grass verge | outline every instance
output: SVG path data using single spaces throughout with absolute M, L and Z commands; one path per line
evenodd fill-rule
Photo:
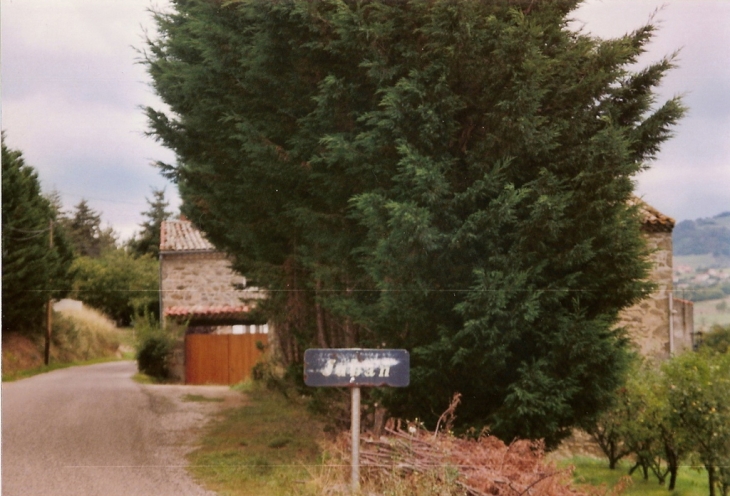
M 626 495 L 665 496 L 705 496 L 709 494 L 706 471 L 683 466 L 679 471 L 677 483 L 674 491 L 669 492 L 666 485 L 659 485 L 656 478 L 650 474 L 649 479 L 645 481 L 639 470 L 635 471 L 631 478 L 631 482 L 621 494 Z M 617 485 L 621 478 L 627 476 L 631 465 L 628 461 L 621 461 L 616 469 L 612 470 L 608 468 L 607 460 L 587 457 L 575 457 L 560 461 L 558 465 L 564 467 L 570 465 L 574 466 L 574 481 L 578 484 L 585 484 L 598 487 L 604 485 L 608 490 Z
M 323 466 L 321 451 L 318 441 L 324 436 L 322 425 L 308 413 L 305 404 L 297 399 L 286 399 L 279 393 L 248 385 L 245 390 L 248 400 L 245 406 L 224 412 L 209 428 L 200 447 L 189 455 L 190 470 L 194 477 L 206 487 L 223 495 L 235 496 L 242 495 L 272 496 L 320 494 L 317 484 Z M 188 401 L 201 401 L 197 397 Z
M 19 370 L 2 374 L 2 382 L 10 382 L 57 370 L 71 367 L 97 364 L 120 360 L 119 358 L 113 357 L 105 357 L 81 361 L 77 361 L 61 363 L 52 363 L 48 365 L 43 365 L 27 369 Z

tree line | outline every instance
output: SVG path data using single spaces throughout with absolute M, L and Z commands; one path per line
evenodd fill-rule
M 637 211 L 629 205 L 636 174 L 646 168 L 685 110 L 677 97 L 657 104 L 655 89 L 674 62 L 670 56 L 637 70 L 634 65 L 656 31 L 651 23 L 615 39 L 600 39 L 569 26 L 577 0 L 515 1 L 292 1 L 288 2 L 173 0 L 168 9 L 153 12 L 158 34 L 147 40 L 144 61 L 166 109 L 147 108 L 151 135 L 176 153 L 177 162 L 157 164 L 179 187 L 183 212 L 216 246 L 232 255 L 235 268 L 268 290 L 270 298 L 259 307 L 275 325 L 282 360 L 295 380 L 301 380 L 301 361 L 306 347 L 385 347 L 409 349 L 411 356 L 411 387 L 373 392 L 373 397 L 393 414 L 434 424 L 456 390 L 463 400 L 455 429 L 488 427 L 501 438 L 543 438 L 552 447 L 575 426 L 589 426 L 609 404 L 628 367 L 628 337 L 615 326 L 619 311 L 645 297 L 653 288 L 646 280 L 648 264 Z
M 685 220 L 678 223 L 673 231 L 674 253 L 678 255 L 694 255 L 711 254 L 716 257 L 730 257 L 730 212 L 724 212 L 711 218 L 702 218 L 694 220 Z
M 26 164 L 21 152 L 7 147 L 3 134 L 2 153 L 2 263 L 3 333 L 21 333 L 35 337 L 43 333 L 48 301 L 70 296 L 104 312 L 120 325 L 129 325 L 135 315 L 146 313 L 158 315 L 158 272 L 159 228 L 162 220 L 170 216 L 163 190 L 154 190 L 140 232 L 125 243 L 121 243 L 111 227 L 103 227 L 101 217 L 83 198 L 70 212 L 64 211 L 58 193 L 43 194 L 37 173 L 32 166 Z

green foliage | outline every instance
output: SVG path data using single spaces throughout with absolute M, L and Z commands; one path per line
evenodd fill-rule
M 667 397 L 667 391 L 661 374 L 653 367 L 645 365 L 628 379 L 624 401 L 634 412 L 621 427 L 625 444 L 635 457 L 636 463 L 634 469 L 639 467 L 643 469 L 645 480 L 650 470 L 654 474 L 660 484 L 664 484 L 667 476 L 671 476 L 667 489 L 674 490 L 680 465 L 690 450 L 690 446 L 682 431 L 676 429 L 671 420 L 671 413 Z
M 670 419 L 674 428 L 681 431 L 707 471 L 711 496 L 715 495 L 718 487 L 725 496 L 730 488 L 730 407 L 730 353 L 687 353 L 668 362 L 664 367 L 665 381 L 670 409 Z
M 43 330 L 44 307 L 49 298 L 63 297 L 70 290 L 68 272 L 73 256 L 69 243 L 62 228 L 57 225 L 53 226 L 53 248 L 50 247 L 51 224 L 55 224 L 55 213 L 50 201 L 42 196 L 37 174 L 33 168 L 25 163 L 21 152 L 7 148 L 2 135 L 2 300 L 3 304 L 2 327 L 3 332 L 22 332 L 30 334 L 40 334 Z
M 730 325 L 723 326 L 719 325 L 713 325 L 709 332 L 705 333 L 702 337 L 700 348 L 707 351 L 711 350 L 718 353 L 724 353 L 726 354 L 730 352 Z
M 147 337 L 141 344 L 137 354 L 137 358 L 139 371 L 151 377 L 161 380 L 167 379 L 170 375 L 169 356 L 173 348 L 173 342 L 168 336 L 161 334 L 155 334 Z
M 155 315 L 159 313 L 158 304 L 159 274 L 158 261 L 148 255 L 135 258 L 123 249 L 112 249 L 103 252 L 98 258 L 83 256 L 76 259 L 72 267 L 74 296 L 89 305 L 106 313 L 121 325 L 129 325 L 134 315 L 149 312 Z
M 165 199 L 165 189 L 158 190 L 153 188 L 153 200 L 147 199 L 149 210 L 142 213 L 148 219 L 141 225 L 142 229 L 140 233 L 133 238 L 129 243 L 130 250 L 137 256 L 149 254 L 155 259 L 159 258 L 160 235 L 162 222 L 170 217 L 172 213 L 166 210 L 169 204 Z
M 629 391 L 625 388 L 620 388 L 617 392 L 612 406 L 601 413 L 594 424 L 587 431 L 598 445 L 608 459 L 610 469 L 615 469 L 620 460 L 633 452 L 626 441 L 625 432 L 628 424 L 633 421 L 632 416 L 635 410 L 629 397 Z
M 730 487 L 727 468 L 730 458 L 730 356 L 721 346 L 717 349 L 707 346 L 698 353 L 689 352 L 671 359 L 662 365 L 661 370 L 646 366 L 633 372 L 625 387 L 618 389 L 614 406 L 600 417 L 598 424 L 591 432 L 609 459 L 609 467 L 614 468 L 620 456 L 631 454 L 636 463 L 632 471 L 640 466 L 646 479 L 650 470 L 662 485 L 670 474 L 668 489 L 674 490 L 682 460 L 695 455 L 707 470 L 709 486 L 713 495 L 716 488 L 720 488 L 725 496 Z
M 169 330 L 161 329 L 158 322 L 149 314 L 135 317 L 134 328 L 138 336 L 137 353 L 138 371 L 157 380 L 164 381 L 171 376 L 170 360 L 177 338 L 175 330 Z
M 632 73 L 631 68 L 655 32 L 651 24 L 618 39 L 602 40 L 569 30 L 567 18 L 579 2 L 554 0 L 524 6 L 508 2 L 371 2 L 297 1 L 287 2 L 176 0 L 169 11 L 155 13 L 160 37 L 149 41 L 146 62 L 156 90 L 171 111 L 147 110 L 152 134 L 176 153 L 178 164 L 160 164 L 163 173 L 177 182 L 183 202 L 182 211 L 218 246 L 233 256 L 236 268 L 269 289 L 271 297 L 262 307 L 275 323 L 285 361 L 296 363 L 308 345 L 402 347 L 411 350 L 411 387 L 383 392 L 383 400 L 395 415 L 420 418 L 432 425 L 456 390 L 464 395 L 457 428 L 490 426 L 492 433 L 503 438 L 545 438 L 550 447 L 576 426 L 588 427 L 608 404 L 627 367 L 627 339 L 614 326 L 619 311 L 648 294 L 646 252 L 636 210 L 629 207 L 635 174 L 653 157 L 684 110 L 677 98 L 656 106 L 654 90 L 673 63 L 669 58 Z

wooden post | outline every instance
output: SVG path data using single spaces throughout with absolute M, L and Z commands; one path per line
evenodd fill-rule
M 44 364 L 49 366 L 50 360 L 50 345 L 52 330 L 52 300 L 50 293 L 51 288 L 46 288 L 49 290 L 49 294 L 47 302 L 46 329 L 44 359 Z M 53 250 L 53 220 L 50 220 L 49 225 L 49 248 Z
M 359 490 L 360 486 L 359 475 L 359 449 L 360 427 L 361 392 L 359 387 L 351 387 L 352 406 L 351 404 L 351 450 L 352 454 L 351 469 L 351 477 L 352 491 L 355 495 Z

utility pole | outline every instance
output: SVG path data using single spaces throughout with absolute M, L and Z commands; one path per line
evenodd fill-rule
M 50 361 L 50 348 L 52 329 L 52 299 L 50 295 L 50 288 L 48 288 L 49 292 L 47 303 L 47 311 L 45 344 L 44 363 L 45 365 L 49 365 Z M 53 220 L 49 220 L 49 248 L 53 250 Z

